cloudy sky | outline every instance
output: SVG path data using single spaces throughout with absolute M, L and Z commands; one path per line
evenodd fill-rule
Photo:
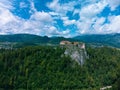
M 34 34 L 44 36 L 44 35 L 51 36 L 59 36 L 72 37 L 77 35 L 86 34 L 101 34 L 116 33 L 120 33 L 120 0 L 0 0 L 0 34 L 8 34 L 25 33 Z

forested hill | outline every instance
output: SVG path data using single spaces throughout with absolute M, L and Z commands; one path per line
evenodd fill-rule
M 35 43 L 40 44 L 45 44 L 49 43 L 54 44 L 59 44 L 60 41 L 65 40 L 73 40 L 71 39 L 70 39 L 62 37 L 54 37 L 50 38 L 46 36 L 40 36 L 29 34 L 15 34 L 11 35 L 0 35 L 0 42 L 11 42 L 24 43 L 32 43 L 37 44 Z
M 37 47 L 28 47 L 17 49 L 8 50 L 0 49 L 0 90 L 98 90 L 102 87 L 107 86 L 112 86 L 112 90 L 120 90 L 120 85 L 119 87 L 120 79 L 120 51 L 115 49 L 105 47 L 97 48 L 93 48 L 89 47 L 88 46 L 87 51 L 89 55 L 89 59 L 85 61 L 84 65 L 82 67 L 79 65 L 68 56 L 67 57 L 63 54 L 64 52 L 64 48 L 56 47 L 57 46 L 52 47 L 48 46 L 41 46 Z
M 14 34 L 12 35 L 0 35 L 0 42 L 29 42 L 38 43 L 39 42 L 44 43 L 49 41 L 49 38 L 47 37 L 43 37 L 35 35 L 29 34 Z
M 95 44 L 103 45 L 107 45 L 115 47 L 119 47 L 120 49 L 120 34 L 116 34 L 118 33 L 114 34 L 99 34 L 87 35 L 83 35 L 75 37 L 73 38 L 78 40 L 81 41 L 88 43 Z

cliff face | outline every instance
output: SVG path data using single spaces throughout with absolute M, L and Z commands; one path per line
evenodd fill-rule
M 82 66 L 87 58 L 88 58 L 87 53 L 85 49 L 85 44 L 83 43 L 75 45 L 74 44 L 66 45 L 65 46 L 65 50 L 64 54 L 67 56 L 69 56 L 74 60 L 77 62 L 78 62 L 78 64 Z

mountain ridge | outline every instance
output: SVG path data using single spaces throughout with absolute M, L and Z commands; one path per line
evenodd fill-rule
M 85 42 L 86 43 L 98 45 L 98 44 L 100 45 L 104 45 L 116 47 L 120 48 L 120 34 L 118 33 L 114 33 L 116 34 L 96 34 L 82 35 L 71 38 L 57 37 L 55 37 L 41 36 L 30 34 L 18 34 L 4 35 L 0 35 L 0 42 L 10 42 L 14 43 L 12 42 L 24 43 L 28 43 L 43 44 L 49 44 L 47 43 L 52 44 L 57 44 L 57 45 L 62 41 L 64 40 L 73 41 Z
M 78 36 L 74 37 L 74 39 L 88 43 L 99 43 L 99 44 L 111 46 L 116 47 L 120 47 L 120 34 L 118 33 L 114 33 L 116 34 L 98 34 L 86 35 Z

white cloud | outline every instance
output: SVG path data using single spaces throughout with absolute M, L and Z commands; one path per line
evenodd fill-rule
M 27 8 L 29 6 L 24 2 L 20 2 L 20 6 L 19 4 L 20 8 Z
M 65 26 L 75 24 L 76 22 L 76 20 L 65 20 L 64 23 Z
M 110 23 L 109 24 L 105 24 L 105 26 L 103 26 L 107 28 L 105 29 L 110 32 L 108 33 L 120 33 L 120 15 L 116 16 L 111 16 L 109 17 L 109 21 Z
M 45 12 L 35 12 L 31 17 L 30 19 L 33 20 L 44 22 L 48 22 L 48 23 L 52 22 L 52 18 L 50 14 Z
M 81 33 L 79 34 L 84 34 L 89 32 L 90 30 L 91 25 L 91 21 L 83 22 L 78 21 L 77 24 L 78 31 L 77 32 Z
M 45 32 L 49 32 L 45 34 L 50 37 L 53 36 L 60 36 L 69 37 L 70 35 L 70 30 L 64 30 L 66 31 L 62 30 L 64 31 L 58 31 L 56 27 L 52 26 L 48 27 L 46 27 L 50 30 Z
M 78 3 L 74 1 L 66 3 L 61 4 L 60 5 L 59 0 L 53 0 L 53 2 L 47 4 L 48 8 L 49 8 L 60 15 L 62 18 L 62 16 L 66 16 L 66 13 L 69 11 L 73 11 L 74 10 L 74 6 L 78 4 Z
M 120 0 L 107 0 L 108 3 L 112 11 L 116 9 L 116 6 L 117 8 L 120 4 Z
M 1 24 L 0 25 L 5 25 L 5 24 L 16 20 L 16 16 L 15 18 L 11 12 L 10 14 L 10 11 L 6 9 L 2 8 L 0 8 L 0 22 Z
M 80 10 L 78 9 L 74 9 L 73 15 L 78 14 L 79 14 Z
M 29 1 L 31 6 L 30 5 L 31 10 L 29 12 L 31 15 L 29 19 L 27 20 L 26 20 L 15 15 L 10 11 L 15 9 L 14 8 L 12 4 L 13 2 L 14 1 L 6 0 L 1 0 L 0 3 L 0 34 L 17 33 L 28 33 L 40 35 L 46 35 L 50 36 L 55 35 L 60 36 L 64 36 L 68 37 L 71 36 L 71 32 L 70 28 L 66 28 L 66 30 L 62 30 L 64 29 L 58 25 L 56 26 L 57 23 L 56 18 L 57 20 L 61 19 L 63 21 L 63 25 L 64 27 L 68 27 L 72 25 L 75 25 L 77 28 L 76 33 L 83 33 L 81 34 L 90 33 L 113 33 L 120 32 L 120 26 L 119 28 L 120 22 L 120 15 L 116 16 L 108 16 L 108 18 L 107 17 L 98 17 L 98 13 L 99 15 L 107 5 L 108 6 L 112 9 L 110 10 L 115 10 L 120 4 L 120 0 L 88 0 L 86 1 L 82 0 L 70 1 L 67 3 L 60 3 L 59 0 L 53 0 L 52 2 L 48 3 L 47 2 L 47 7 L 52 10 L 48 12 L 42 11 L 37 11 L 37 9 L 36 9 L 33 1 L 31 0 Z M 70 11 L 74 14 L 72 15 L 79 14 L 79 20 L 71 19 L 68 17 L 70 16 L 66 14 Z M 29 6 L 22 2 L 20 3 L 20 7 L 24 9 L 25 8 Z M 76 5 L 80 5 L 83 7 L 79 8 L 75 8 L 74 6 Z M 108 19 L 109 22 L 110 23 L 105 23 L 105 19 L 106 20 Z M 74 29 L 72 28 L 71 28 L 72 30 Z M 71 15 L 70 17 L 72 17 Z
M 60 19 L 62 19 L 65 26 L 72 25 L 72 24 L 76 24 L 76 20 L 69 20 L 68 17 L 63 17 Z
M 32 14 L 35 12 L 37 12 L 37 11 L 35 7 L 34 2 L 30 1 L 30 6 L 31 10 L 28 12 Z
M 104 9 L 107 4 L 105 1 L 99 1 L 101 2 L 90 4 L 88 5 L 83 7 L 80 12 L 81 19 L 82 18 L 90 18 L 94 17 L 98 14 Z
M 58 31 L 56 27 L 54 25 L 55 22 L 52 17 L 51 13 L 47 12 L 49 13 L 43 11 L 41 12 L 36 10 L 35 6 L 34 8 L 34 4 L 35 3 L 31 2 L 31 9 L 30 11 L 32 15 L 31 15 L 30 19 L 26 20 L 17 16 L 16 16 L 9 10 L 14 7 L 10 4 L 7 6 L 3 6 L 7 3 L 9 2 L 4 2 L 4 3 L 0 1 L 0 24 L 1 22 L 0 27 L 0 34 L 18 33 L 27 33 L 41 35 L 46 35 L 50 36 L 55 35 L 63 35 L 63 36 L 69 33 L 68 30 L 64 31 Z M 21 3 L 21 8 L 24 8 L 25 7 L 23 3 Z
M 48 5 L 47 6 L 52 9 L 54 10 L 58 9 L 56 10 L 59 10 L 60 6 L 59 2 L 58 4 L 59 0 L 53 0 L 53 2 L 52 3 L 48 3 Z
M 14 9 L 11 2 L 8 0 L 1 0 L 0 3 L 0 7 L 6 9 L 10 9 L 8 10 L 13 9 Z
M 5 2 L 0 2 L 0 29 L 2 29 L 0 31 L 1 34 L 3 34 L 3 33 L 5 34 L 5 33 L 12 33 L 12 32 L 15 32 L 15 29 L 19 25 L 19 18 L 17 16 L 15 16 L 9 11 L 14 8 L 11 6 L 11 3 L 9 1 L 6 0 Z M 6 6 L 4 5 L 5 3 L 9 5 Z M 4 6 L 3 5 L 4 5 Z M 17 24 L 18 24 L 18 25 Z
M 118 16 L 109 16 L 108 21 L 110 22 L 108 23 L 103 23 L 105 22 L 105 18 L 104 17 L 100 18 L 97 18 L 93 26 L 93 30 L 90 32 L 89 33 L 101 34 L 105 34 L 108 33 L 106 34 L 113 33 L 120 33 L 120 26 L 119 28 L 120 22 L 119 23 L 120 19 L 120 15 Z
M 92 25 L 93 32 L 91 33 L 103 33 L 104 32 L 102 28 L 103 24 L 104 26 L 105 18 L 103 17 L 99 18 L 96 18 L 96 19 L 93 26 Z
M 120 5 L 120 0 L 100 0 L 102 1 L 94 2 L 93 4 L 93 2 L 83 7 L 80 11 L 80 18 L 77 22 L 77 24 L 76 24 L 79 30 L 77 31 L 82 34 L 85 33 L 83 34 L 88 33 L 88 34 L 93 33 L 98 33 L 96 34 L 100 33 L 98 34 L 107 33 L 116 33 L 120 32 L 119 29 L 120 31 L 119 25 L 120 25 L 119 21 L 119 17 L 117 16 L 113 16 L 115 17 L 110 16 L 112 19 L 109 18 L 109 22 L 111 23 L 107 24 L 109 23 L 104 23 L 107 18 L 108 17 L 101 17 L 103 18 L 96 16 L 101 13 L 105 7 L 109 5 L 111 8 L 111 10 L 115 10 L 116 7 Z M 77 12 L 78 14 L 78 11 Z
M 55 16 L 59 16 L 59 14 L 55 12 L 49 12 L 50 15 Z

